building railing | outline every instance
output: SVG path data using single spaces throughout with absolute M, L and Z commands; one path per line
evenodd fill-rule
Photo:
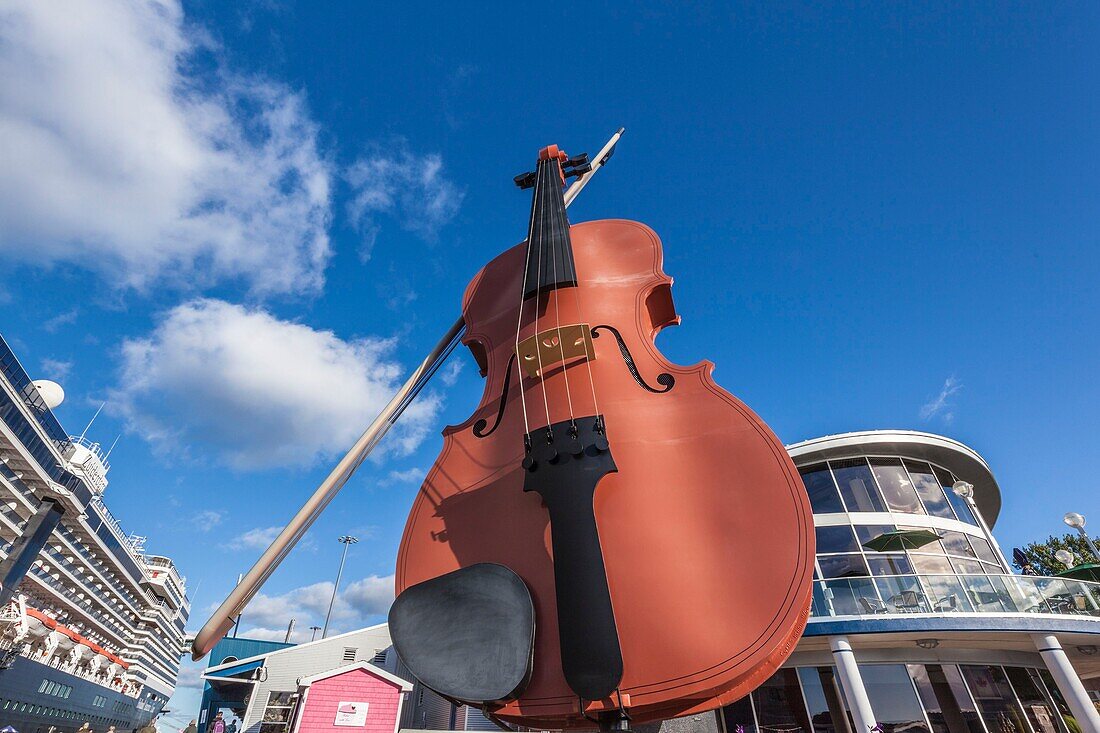
M 69 440 L 71 444 L 81 446 L 90 452 L 100 463 L 103 468 L 103 473 L 109 471 L 110 466 L 106 454 L 103 452 L 100 444 L 92 441 L 83 436 L 69 436 Z
M 5 340 L 0 335 L 0 371 L 25 403 L 43 430 L 54 443 L 56 448 L 63 453 L 68 445 L 70 438 L 50 409 L 41 398 L 31 379 Z
M 102 613 L 98 612 L 94 606 L 92 599 L 85 595 L 84 599 L 73 597 L 68 588 L 62 583 L 38 566 L 33 566 L 27 573 L 57 592 L 58 596 L 62 598 L 86 618 L 102 627 L 115 635 L 116 639 L 124 643 L 128 641 L 131 635 L 119 624 Z
M 113 515 L 99 496 L 93 496 L 91 504 L 100 515 L 104 522 L 113 532 L 123 548 L 127 549 L 138 560 L 139 554 L 130 535 L 126 533 L 121 524 Z
M 136 608 L 139 602 L 147 602 L 147 599 L 138 599 L 129 588 L 100 570 L 97 566 L 102 566 L 102 562 L 93 557 L 86 549 L 82 541 L 63 525 L 59 524 L 55 532 L 65 539 L 77 554 L 83 558 L 90 568 L 94 569 L 104 581 Z M 0 514 L 4 510 L 0 508 Z
M 924 613 L 1031 613 L 1069 615 L 1100 618 L 1100 583 L 1060 578 L 1016 575 L 951 575 L 900 575 L 827 579 L 814 582 L 811 620 L 834 617 L 871 616 Z

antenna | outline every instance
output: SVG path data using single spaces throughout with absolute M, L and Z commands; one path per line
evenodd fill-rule
M 103 401 L 97 410 L 82 433 L 80 434 L 79 439 L 82 440 L 84 439 L 87 432 L 104 407 L 107 402 Z
M 108 459 L 111 453 L 117 445 L 121 437 L 121 432 L 113 442 L 110 448 L 107 452 L 103 459 L 104 463 Z

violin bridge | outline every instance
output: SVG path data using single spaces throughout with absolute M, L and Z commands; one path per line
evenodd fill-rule
M 528 377 L 536 378 L 541 376 L 540 371 L 558 363 L 566 362 L 579 358 L 586 360 L 594 360 L 595 354 L 589 324 L 571 324 L 545 330 L 520 342 L 516 350 L 519 361 Z

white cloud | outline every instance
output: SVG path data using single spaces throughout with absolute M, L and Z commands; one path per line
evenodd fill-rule
M 396 218 L 405 229 L 412 231 L 428 241 L 434 241 L 440 229 L 457 214 L 465 192 L 444 176 L 442 158 L 437 154 L 416 155 L 402 141 L 389 150 L 379 146 L 371 153 L 360 158 L 347 170 L 345 176 L 352 189 L 353 197 L 348 206 L 349 216 L 358 226 L 364 237 L 360 252 L 362 259 L 368 259 L 379 229 L 377 216 L 382 213 Z
M 922 405 L 919 412 L 921 419 L 928 421 L 939 414 L 945 422 L 950 423 L 954 418 L 951 398 L 962 389 L 963 385 L 955 376 L 949 376 L 945 381 L 938 395 Z
M 198 299 L 180 305 L 168 312 L 150 336 L 123 342 L 120 386 L 113 391 L 109 405 L 126 418 L 129 427 L 166 453 L 185 453 L 192 447 L 212 452 L 230 466 L 245 469 L 308 464 L 322 456 L 342 455 L 398 389 L 406 371 L 392 359 L 394 341 L 372 338 L 344 341 L 333 333 L 278 319 L 267 312 L 211 299 Z M 413 451 L 433 428 L 441 398 L 425 393 L 407 410 L 382 447 L 401 456 Z
M 440 377 L 445 386 L 451 387 L 455 385 L 464 367 L 465 362 L 457 359 L 447 365 Z
M 202 689 L 205 681 L 200 678 L 204 668 L 193 664 L 188 663 L 180 665 L 180 670 L 176 685 L 177 688 L 194 689 Z
M 240 280 L 256 293 L 318 291 L 331 250 L 326 229 L 330 212 L 331 164 L 319 150 L 317 125 L 311 120 L 302 95 L 267 79 L 240 75 L 224 69 L 197 73 L 213 50 L 201 29 L 187 24 L 178 0 L 51 2 L 32 0 L 5 5 L 0 26 L 0 177 L 0 255 L 39 266 L 65 262 L 100 273 L 111 286 L 144 288 L 157 281 L 190 287 L 223 280 Z
M 209 510 L 198 511 L 191 519 L 192 524 L 201 532 L 209 532 L 219 525 L 223 523 L 225 516 L 225 511 Z
M 46 377 L 52 380 L 59 381 L 65 381 L 70 374 L 73 366 L 72 361 L 57 360 L 46 357 L 41 360 L 41 368 Z
M 43 322 L 42 327 L 46 332 L 53 333 L 57 331 L 61 326 L 71 324 L 75 322 L 78 315 L 78 310 L 74 308 L 68 311 L 60 313 L 50 318 Z
M 245 549 L 264 550 L 271 544 L 282 530 L 282 525 L 263 528 L 258 527 L 247 531 L 240 535 L 228 541 L 227 545 L 230 549 L 239 550 Z M 294 547 L 299 551 L 316 550 L 317 546 L 315 541 L 312 537 L 308 536 L 298 542 Z
M 417 467 L 413 467 L 402 471 L 396 470 L 390 471 L 387 477 L 381 483 L 386 485 L 393 484 L 420 484 L 426 476 L 426 472 L 423 468 Z
M 283 527 L 275 526 L 264 528 L 255 528 L 248 531 L 230 541 L 228 546 L 232 549 L 266 549 L 281 531 Z
M 310 633 L 308 627 L 313 625 L 322 626 L 332 594 L 333 582 L 320 582 L 300 587 L 275 595 L 258 594 L 243 610 L 242 634 L 251 638 L 281 640 L 291 618 L 295 619 L 296 627 L 293 641 L 308 640 Z M 333 608 L 329 635 L 378 623 L 379 616 L 386 614 L 394 598 L 394 576 L 371 575 L 355 581 L 341 588 Z

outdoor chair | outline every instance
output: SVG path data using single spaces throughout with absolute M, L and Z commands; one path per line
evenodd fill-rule
M 859 600 L 861 605 L 866 613 L 876 614 L 885 613 L 888 611 L 886 605 L 876 598 L 869 598 L 860 596 Z
M 937 600 L 934 606 L 934 612 L 954 611 L 958 610 L 958 602 L 956 596 L 952 594 Z
M 890 601 L 898 612 L 909 613 L 921 611 L 921 600 L 920 595 L 915 591 L 909 589 L 891 597 Z

